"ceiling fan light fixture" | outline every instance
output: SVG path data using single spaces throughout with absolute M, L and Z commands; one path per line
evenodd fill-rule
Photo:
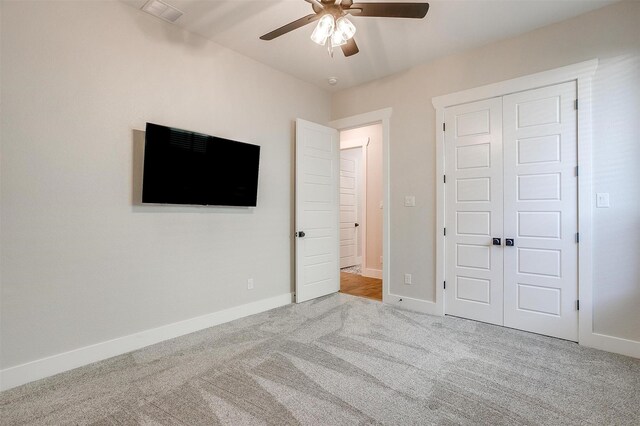
M 347 43 L 348 38 L 345 38 L 343 33 L 337 30 L 331 35 L 331 43 L 332 47 L 336 47 L 341 46 Z
M 328 38 L 332 35 L 334 31 L 335 23 L 333 16 L 329 14 L 326 14 L 320 19 L 311 36 L 312 41 L 320 45 L 325 45 Z
M 356 26 L 345 16 L 341 16 L 336 22 L 336 28 L 335 32 L 341 33 L 345 41 L 345 42 L 355 36 L 356 30 Z

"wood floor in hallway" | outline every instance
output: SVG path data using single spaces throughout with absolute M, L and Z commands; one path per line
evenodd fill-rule
M 352 295 L 382 301 L 382 280 L 380 279 L 366 277 L 352 273 L 340 272 L 340 292 Z

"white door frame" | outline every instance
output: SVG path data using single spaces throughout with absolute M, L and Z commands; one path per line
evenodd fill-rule
M 481 100 L 570 81 L 577 81 L 578 117 L 578 165 L 579 169 L 578 184 L 578 230 L 580 237 L 578 256 L 578 288 L 580 304 L 579 317 L 579 343 L 583 345 L 636 357 L 640 357 L 640 343 L 594 332 L 593 326 L 592 227 L 592 96 L 591 88 L 592 80 L 599 61 L 594 59 L 559 68 L 433 98 L 432 103 L 436 111 L 436 176 L 443 176 L 445 172 L 444 155 L 444 132 L 442 126 L 445 108 L 452 106 Z M 436 235 L 440 235 L 436 242 L 436 308 L 438 315 L 444 315 L 444 295 L 443 284 L 445 277 L 445 242 L 442 230 L 445 222 L 444 184 L 438 184 L 437 188 L 436 201 Z
M 387 108 L 374 111 L 331 121 L 327 125 L 340 131 L 378 123 L 382 124 L 383 177 L 383 240 L 382 244 L 383 258 L 382 294 L 383 302 L 387 303 L 392 302 L 389 292 L 390 285 L 390 216 L 389 212 L 390 200 L 389 168 L 390 126 L 390 118 L 392 114 L 392 108 Z M 365 253 L 363 248 L 363 258 Z
M 361 148 L 361 172 L 359 177 L 360 181 L 359 190 L 360 194 L 358 194 L 361 208 L 361 216 L 359 222 L 359 230 L 357 231 L 360 238 L 361 251 L 360 262 L 363 276 L 369 276 L 365 274 L 366 250 L 366 229 L 367 185 L 367 148 L 371 138 L 365 137 L 367 138 L 357 138 L 344 141 L 344 147 L 342 139 L 340 142 L 340 151 L 355 148 Z M 358 257 L 356 248 L 356 258 Z

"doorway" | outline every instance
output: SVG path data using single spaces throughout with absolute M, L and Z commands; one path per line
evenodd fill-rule
M 388 286 L 390 274 L 389 260 L 390 252 L 390 226 L 389 215 L 385 206 L 389 205 L 389 157 L 391 108 L 387 108 L 332 121 L 326 126 L 296 118 L 295 141 L 295 207 L 293 237 L 294 238 L 295 266 L 294 301 L 299 303 L 340 291 L 340 240 L 339 236 L 340 218 L 339 186 L 340 174 L 340 132 L 378 123 L 381 128 L 381 151 L 382 168 L 381 178 L 382 196 L 378 207 L 382 213 L 382 258 L 379 264 L 384 264 L 382 284 L 382 301 L 386 303 L 405 304 L 402 298 L 397 298 L 389 292 Z
M 383 225 L 382 138 L 382 123 L 377 123 L 342 131 L 340 133 L 340 290 L 344 293 L 382 301 L 383 273 L 382 239 Z

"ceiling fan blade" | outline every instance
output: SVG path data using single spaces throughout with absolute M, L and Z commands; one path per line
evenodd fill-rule
M 353 13 L 354 16 L 383 17 L 406 18 L 425 18 L 429 8 L 429 3 L 353 3 L 351 7 L 348 9 L 348 13 Z
M 295 21 L 289 23 L 283 26 L 260 37 L 260 39 L 265 40 L 271 40 L 284 34 L 308 24 L 319 19 L 320 16 L 316 14 L 310 14 L 306 16 Z
M 352 38 L 348 40 L 346 44 L 342 45 L 341 48 L 343 52 L 345 57 L 348 57 L 357 54 L 359 51 L 359 49 L 354 39 L 355 38 Z

